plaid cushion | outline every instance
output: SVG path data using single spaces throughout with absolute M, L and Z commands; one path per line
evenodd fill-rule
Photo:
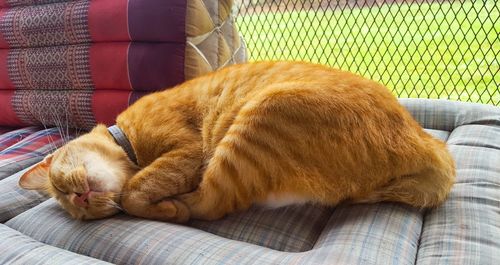
M 187 226 L 137 219 L 123 214 L 109 219 L 89 222 L 74 221 L 51 199 L 9 220 L 6 224 L 24 234 L 44 243 L 113 263 L 230 264 L 414 264 L 416 260 L 419 264 L 457 263 L 462 264 L 500 264 L 500 245 L 496 239 L 500 234 L 498 223 L 500 216 L 500 108 L 474 104 L 429 100 L 400 100 L 432 135 L 446 140 L 457 163 L 458 174 L 457 181 L 447 202 L 442 206 L 424 213 L 404 205 L 389 203 L 382 203 L 371 205 L 342 205 L 332 209 L 306 206 L 269 210 L 255 208 L 247 212 L 231 216 L 216 222 L 193 221 Z
M 243 213 L 235 214 L 229 216 L 221 220 L 210 222 L 195 220 L 191 221 L 189 225 L 216 235 L 235 240 L 243 241 L 277 250 L 292 252 L 306 251 L 312 249 L 332 213 L 333 209 L 326 207 L 308 205 L 306 206 L 293 206 L 276 209 L 264 209 L 255 207 Z M 275 220 L 282 220 L 278 222 Z
M 0 131 L 0 143 L 0 151 L 2 151 L 8 147 L 20 141 L 24 138 L 33 133 L 34 133 L 39 130 L 39 128 L 32 126 L 34 127 L 28 127 L 3 133 Z
M 500 125 L 499 112 L 499 107 L 488 105 L 441 100 L 425 99 L 399 99 L 400 103 L 405 107 L 420 124 L 424 128 L 450 132 L 461 126 L 466 125 L 478 124 L 487 125 L 496 127 Z
M 454 157 L 457 167 L 457 179 L 449 198 L 443 206 L 430 212 L 425 216 L 424 223 L 417 260 L 419 264 L 500 264 L 500 243 L 497 239 L 500 235 L 500 124 L 500 108 L 491 106 L 476 104 L 468 104 L 435 100 L 404 100 L 402 101 L 424 126 L 451 131 L 447 143 Z
M 48 154 L 64 143 L 64 138 L 63 140 L 57 127 L 48 129 L 41 130 L 31 134 L 22 140 L 1 151 L 0 152 L 0 179 L 5 178 L 34 164 L 40 161 Z
M 4 179 L 0 180 L 0 224 L 31 208 L 35 206 L 48 199 L 48 195 L 40 192 L 26 190 L 19 187 L 18 184 L 19 179 L 23 173 L 30 169 L 31 167 L 25 169 Z
M 448 143 L 457 163 L 457 181 L 449 199 L 444 206 L 432 212 L 426 216 L 418 258 L 421 264 L 455 263 L 466 264 L 498 264 L 500 260 L 498 255 L 500 248 L 500 243 L 497 239 L 500 234 L 499 222 L 500 218 L 500 127 L 488 125 L 493 123 L 500 124 L 500 118 L 497 114 L 496 120 L 493 116 L 491 122 L 476 122 L 458 127 L 451 133 Z
M 146 220 L 120 215 L 110 219 L 87 222 L 73 221 L 62 209 L 51 199 L 9 221 L 7 225 L 39 241 L 58 247 L 113 263 L 176 264 L 330 264 L 351 264 L 367 261 L 361 264 L 385 264 L 389 261 L 399 264 L 414 264 L 422 221 L 421 215 L 417 210 L 394 204 L 360 205 L 338 207 L 328 221 L 312 250 L 301 252 L 290 252 L 278 251 L 265 247 L 225 238 L 190 227 Z M 238 225 L 253 228 L 256 237 L 260 237 L 263 243 L 271 235 L 259 233 L 259 224 L 245 222 Z M 283 225 L 294 225 L 289 215 L 273 221 Z M 298 224 L 295 230 L 301 230 Z
M 448 200 L 442 207 L 430 212 L 425 218 L 418 256 L 419 264 L 500 264 L 500 243 L 498 239 L 500 232 L 500 149 L 491 149 L 472 145 L 468 146 L 452 145 L 450 147 L 457 162 L 457 181 Z M 496 137 L 497 145 L 500 134 L 497 127 Z M 477 136 L 482 135 L 478 132 Z
M 80 255 L 64 250 L 38 242 L 0 223 L 0 248 L 3 252 L 0 256 L 0 264 L 48 264 L 52 265 L 57 264 L 73 264 L 77 265 L 84 264 L 110 264 L 99 260 Z

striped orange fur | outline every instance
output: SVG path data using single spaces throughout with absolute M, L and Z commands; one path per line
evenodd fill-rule
M 220 218 L 229 213 L 246 209 L 253 204 L 280 204 L 309 202 L 334 206 L 344 200 L 359 202 L 397 201 L 418 207 L 434 207 L 444 201 L 452 186 L 455 174 L 454 162 L 444 143 L 428 135 L 384 86 L 354 74 L 314 64 L 293 62 L 259 62 L 232 66 L 184 83 L 171 89 L 145 96 L 118 116 L 117 125 L 125 132 L 138 158 L 139 167 L 135 168 L 101 124 L 88 134 L 76 139 L 54 153 L 52 161 L 45 163 L 46 171 L 39 167 L 36 174 L 25 174 L 19 183 L 28 188 L 47 189 L 60 200 L 64 208 L 77 218 L 89 219 L 105 217 L 117 211 L 90 214 L 93 205 L 90 197 L 86 208 L 73 205 L 58 192 L 63 189 L 65 194 L 80 193 L 72 185 L 68 185 L 68 173 L 80 166 L 81 190 L 99 190 L 95 197 L 105 196 L 132 215 L 159 220 L 183 222 L 191 218 L 211 220 Z M 85 184 L 91 176 L 85 170 L 90 166 L 83 163 L 95 155 L 114 169 L 105 177 L 120 186 L 120 190 L 106 190 L 99 184 L 89 185 Z

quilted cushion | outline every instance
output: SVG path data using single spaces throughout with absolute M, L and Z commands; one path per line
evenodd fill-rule
M 4 7 L 0 13 L 0 114 L 0 125 L 17 126 L 34 124 L 57 125 L 68 124 L 73 127 L 90 128 L 98 122 L 112 124 L 117 114 L 144 94 L 173 86 L 183 81 L 230 64 L 246 60 L 245 48 L 237 31 L 231 13 L 232 1 L 202 0 L 80 0 L 76 1 L 46 0 L 42 1 L 10 0 L 0 2 Z
M 10 219 L 6 225 L 43 243 L 113 263 L 178 264 L 391 264 L 438 264 L 446 263 L 467 264 L 499 264 L 500 243 L 496 239 L 500 234 L 500 214 L 500 108 L 491 106 L 435 100 L 403 99 L 400 101 L 431 134 L 446 141 L 457 164 L 457 181 L 447 201 L 439 208 L 422 211 L 404 205 L 392 203 L 382 203 L 370 205 L 341 205 L 335 208 L 312 206 L 293 206 L 275 210 L 254 208 L 247 212 L 236 214 L 215 222 L 192 221 L 188 226 L 151 221 L 120 215 L 108 219 L 89 222 L 74 221 L 51 199 Z M 20 205 L 31 200 L 20 194 L 9 202 L 20 209 L 6 214 L 11 216 L 25 210 Z M 19 176 L 5 179 L 12 185 Z

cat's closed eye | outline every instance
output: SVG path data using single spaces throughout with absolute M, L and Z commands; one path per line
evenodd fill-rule
M 64 191 L 60 188 L 58 187 L 54 184 L 52 184 L 52 187 L 57 191 L 60 193 L 65 194 L 63 195 L 67 195 L 70 194 Z

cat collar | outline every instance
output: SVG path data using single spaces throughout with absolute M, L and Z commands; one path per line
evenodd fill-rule
M 129 141 L 124 133 L 117 125 L 113 125 L 113 126 L 108 127 L 108 131 L 112 136 L 117 144 L 122 147 L 122 148 L 126 153 L 130 160 L 137 165 L 137 159 L 135 155 L 135 153 Z

